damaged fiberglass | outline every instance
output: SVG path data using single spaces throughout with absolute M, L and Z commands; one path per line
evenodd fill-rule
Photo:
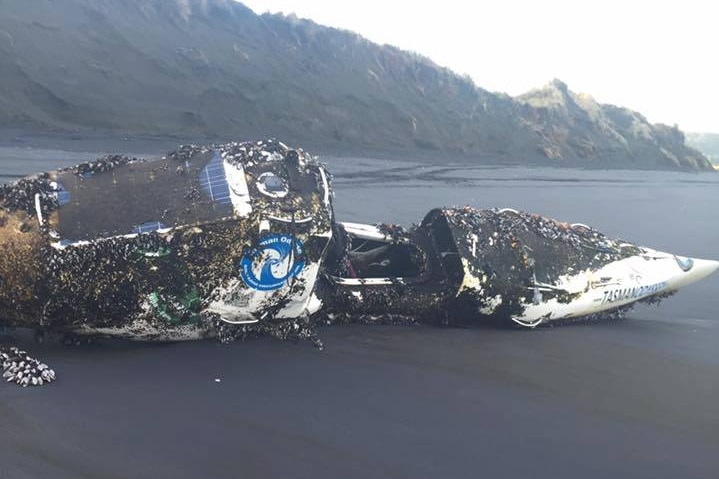
M 618 312 L 638 301 L 654 301 L 714 272 L 719 262 L 679 257 L 609 238 L 586 225 L 565 223 L 509 209 L 441 208 L 430 211 L 420 224 L 410 227 L 335 222 L 329 176 L 322 164 L 302 150 L 271 140 L 206 146 L 183 146 L 154 161 L 113 155 L 70 168 L 28 177 L 0 188 L 0 316 L 4 325 L 84 335 L 116 336 L 142 340 L 180 340 L 213 337 L 229 340 L 255 333 L 310 339 L 320 344 L 311 325 L 336 320 L 451 323 L 489 321 L 533 327 L 551 321 Z M 9 351 L 5 362 L 17 377 L 20 353 Z

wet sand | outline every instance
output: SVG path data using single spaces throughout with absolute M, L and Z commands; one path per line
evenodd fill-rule
M 106 478 L 263 477 L 351 478 L 386 477 L 418 478 L 535 477 L 568 478 L 712 478 L 719 477 L 719 324 L 715 312 L 719 305 L 719 275 L 684 290 L 657 307 L 639 307 L 625 320 L 587 323 L 528 331 L 517 330 L 371 326 L 328 327 L 319 332 L 327 348 L 320 352 L 305 343 L 281 342 L 267 339 L 224 345 L 213 342 L 155 345 L 110 341 L 79 348 L 66 348 L 52 342 L 36 346 L 24 335 L 19 341 L 58 372 L 58 381 L 49 387 L 32 389 L 0 384 L 0 478 Z M 329 158 L 334 175 L 338 218 L 357 221 L 417 222 L 429 208 L 447 203 L 514 207 L 593 225 L 609 234 L 683 255 L 719 258 L 719 226 L 712 212 L 719 199 L 719 175 L 658 172 L 616 172 L 514 168 L 480 168 Z M 0 171 L 19 167 L 0 160 Z

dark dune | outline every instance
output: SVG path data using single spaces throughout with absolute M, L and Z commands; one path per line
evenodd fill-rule
M 517 330 L 371 326 L 328 327 L 319 332 L 327 348 L 320 352 L 307 343 L 281 342 L 267 339 L 224 345 L 213 342 L 159 345 L 106 341 L 80 348 L 66 348 L 52 342 L 36 346 L 23 334 L 19 341 L 58 372 L 58 381 L 49 387 L 29 389 L 0 384 L 0 478 L 182 478 L 186 477 L 411 478 L 541 477 L 554 478 L 719 478 L 719 417 L 716 413 L 719 394 L 719 322 L 715 318 L 719 277 L 713 277 L 675 295 L 657 308 L 639 307 L 626 320 L 586 323 L 527 331 Z M 468 203 L 479 207 L 510 206 L 592 225 L 612 235 L 681 254 L 718 258 L 719 227 L 709 207 L 717 203 L 717 175 L 504 168 L 439 167 L 372 160 L 328 159 L 335 176 L 336 204 L 339 218 L 358 221 L 416 222 L 433 205 Z M 3 163 L 1 173 L 13 167 Z

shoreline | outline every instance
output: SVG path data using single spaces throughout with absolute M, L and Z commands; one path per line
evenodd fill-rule
M 149 155 L 148 157 L 161 156 L 183 144 L 193 143 L 198 144 L 224 143 L 232 141 L 252 141 L 266 138 L 244 138 L 200 137 L 189 135 L 152 135 L 126 134 L 114 132 L 60 132 L 56 131 L 42 132 L 0 127 L 0 148 L 9 148 L 47 150 L 94 154 L 98 157 L 107 154 Z M 539 157 L 519 159 L 509 158 L 494 153 L 478 154 L 469 154 L 453 151 L 392 149 L 353 145 L 332 144 L 283 138 L 277 138 L 288 145 L 301 148 L 313 155 L 321 157 L 348 158 L 360 157 L 380 159 L 390 161 L 410 161 L 423 164 L 443 164 L 500 167 L 545 167 L 549 168 L 609 171 L 617 170 L 642 171 L 707 172 L 713 173 L 719 170 L 719 165 L 715 165 L 713 170 L 707 170 L 683 168 L 658 168 L 649 166 L 625 165 L 614 162 L 607 164 L 584 164 L 576 161 L 568 162 L 554 161 Z

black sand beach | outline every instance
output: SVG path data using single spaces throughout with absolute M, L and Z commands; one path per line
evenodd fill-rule
M 529 330 L 457 329 L 427 327 L 361 326 L 328 327 L 319 331 L 326 350 L 317 351 L 308 344 L 263 339 L 225 345 L 213 342 L 160 345 L 107 341 L 79 348 L 67 348 L 52 342 L 35 346 L 26 334 L 19 341 L 58 372 L 58 381 L 48 387 L 29 389 L 0 384 L 0 478 L 233 478 L 237 477 L 358 478 L 494 478 L 539 477 L 564 478 L 719 478 L 719 319 L 719 276 L 714 276 L 677 294 L 657 307 L 639 307 L 625 319 Z M 335 175 L 336 210 L 340 220 L 416 222 L 432 207 L 447 204 L 469 204 L 480 207 L 513 207 L 594 226 L 612 236 L 688 256 L 719 259 L 719 225 L 715 211 L 719 194 L 719 175 L 690 173 L 450 167 L 406 162 L 329 158 L 328 162 Z M 17 153 L 0 148 L 0 174 L 24 170 Z M 74 162 L 57 155 L 42 164 L 44 169 Z

